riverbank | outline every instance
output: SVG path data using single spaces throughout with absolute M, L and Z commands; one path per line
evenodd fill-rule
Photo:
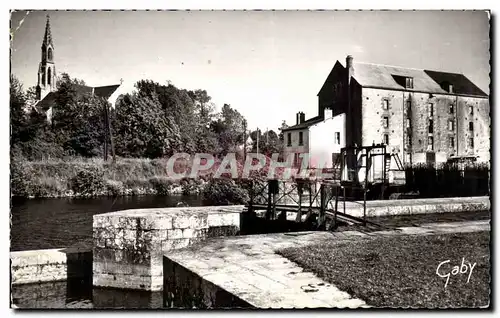
M 73 158 L 68 160 L 62 160 L 58 159 L 42 161 L 28 161 L 16 159 L 12 159 L 11 170 L 11 192 L 13 196 L 28 198 L 54 198 L 77 197 L 111 196 L 150 195 L 166 195 L 173 194 L 194 195 L 201 194 L 207 183 L 204 179 L 185 179 L 173 181 L 167 178 L 166 159 L 131 159 L 120 158 L 114 163 L 95 158 L 90 159 L 80 158 Z

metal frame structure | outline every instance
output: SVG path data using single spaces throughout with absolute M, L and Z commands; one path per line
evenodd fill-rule
M 337 178 L 317 180 L 311 179 L 296 179 L 292 182 L 274 179 L 265 181 L 261 180 L 264 184 L 260 186 L 256 186 L 254 181 L 251 181 L 250 192 L 250 201 L 247 206 L 250 213 L 259 210 L 265 210 L 265 216 L 266 220 L 286 219 L 286 212 L 297 212 L 295 222 L 308 222 L 313 215 L 317 215 L 317 228 L 324 228 L 328 229 L 335 228 L 338 220 L 350 223 L 367 224 L 366 215 L 366 206 L 367 192 L 371 190 L 371 186 L 376 183 L 381 183 L 382 189 L 382 195 L 389 184 L 388 175 L 390 160 L 394 155 L 387 152 L 386 145 L 378 145 L 355 147 L 345 147 L 341 149 L 341 153 L 332 169 L 340 173 Z M 369 181 L 369 170 L 372 166 L 373 159 L 378 156 L 382 156 L 382 178 Z M 363 217 L 359 218 L 348 215 L 346 209 L 346 200 L 363 206 Z M 348 197 L 348 190 L 352 191 L 362 190 L 363 196 L 361 203 L 354 197 Z M 345 177 L 348 173 L 349 169 L 355 172 L 355 177 L 352 181 Z M 364 180 L 359 180 L 359 168 L 365 168 Z M 278 204 L 281 200 L 287 198 L 295 204 Z M 398 168 L 402 169 L 402 165 L 395 156 Z M 339 212 L 339 204 L 341 200 L 343 212 Z M 304 193 L 308 193 L 308 200 L 304 200 Z M 364 159 L 364 165 L 358 163 Z M 331 221 L 327 226 L 327 219 Z M 350 152 L 352 157 L 348 159 Z M 302 217 L 306 213 L 305 219 Z

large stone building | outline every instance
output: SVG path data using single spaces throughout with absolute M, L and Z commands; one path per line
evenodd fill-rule
M 318 116 L 306 121 L 303 114 L 297 114 L 297 123 L 284 131 L 286 152 L 308 152 L 310 157 L 323 158 L 327 166 L 332 166 L 333 157 L 346 145 L 358 145 L 367 146 L 381 143 L 387 145 L 388 151 L 397 154 L 404 164 L 447 162 L 449 158 L 466 156 L 474 157 L 479 161 L 490 162 L 490 109 L 488 96 L 465 76 L 461 74 L 364 63 L 354 63 L 352 56 L 347 56 L 345 66 L 337 61 L 318 94 Z M 318 125 L 326 127 L 319 134 L 313 133 Z
M 47 19 L 44 36 L 41 48 L 41 62 L 39 63 L 38 74 L 38 79 L 36 89 L 36 100 L 34 106 L 35 111 L 46 114 L 47 120 L 51 121 L 54 106 L 56 101 L 57 81 L 57 75 L 55 65 L 55 51 L 50 26 L 50 19 L 47 15 Z M 113 106 L 118 98 L 122 93 L 120 88 L 122 87 L 121 82 L 120 84 L 104 86 L 94 87 L 82 85 L 75 85 L 75 88 L 78 94 L 89 94 L 101 97 L 105 99 Z

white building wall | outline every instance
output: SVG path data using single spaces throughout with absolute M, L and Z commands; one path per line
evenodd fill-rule
M 341 114 L 332 118 L 326 119 L 324 121 L 314 125 L 309 128 L 309 145 L 310 167 L 333 167 L 332 156 L 333 153 L 340 153 L 342 147 L 345 147 L 345 114 Z M 340 143 L 336 144 L 335 136 L 335 132 L 340 133 Z

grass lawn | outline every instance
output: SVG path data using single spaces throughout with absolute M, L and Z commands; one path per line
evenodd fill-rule
M 488 306 L 490 302 L 490 232 L 460 233 L 440 235 L 381 237 L 346 241 L 329 242 L 301 248 L 288 248 L 277 252 L 298 264 L 306 271 L 310 271 L 341 289 L 375 307 L 451 308 Z M 461 266 L 463 257 L 465 266 L 476 263 L 468 282 L 470 266 L 464 274 L 451 275 L 445 289 L 446 277 L 437 276 L 436 271 L 441 262 L 451 260 L 440 267 L 439 272 L 443 276 L 452 272 L 454 266 Z

